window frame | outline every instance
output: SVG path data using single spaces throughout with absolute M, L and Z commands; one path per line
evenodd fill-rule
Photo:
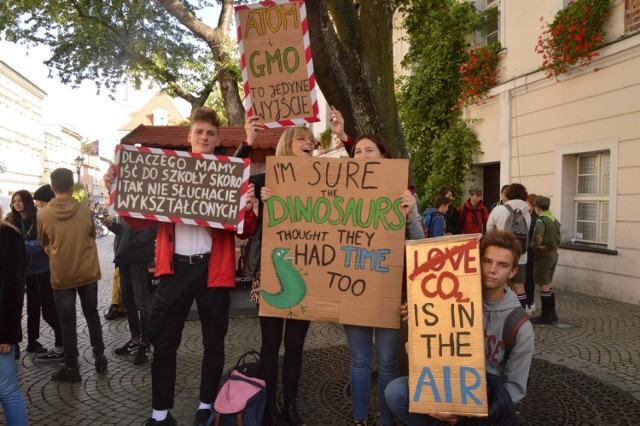
M 556 172 L 554 182 L 554 195 L 557 194 L 556 204 L 552 203 L 551 209 L 559 219 L 562 225 L 562 241 L 567 242 L 575 240 L 578 222 L 577 218 L 578 211 L 577 206 L 579 202 L 592 201 L 599 203 L 609 202 L 607 227 L 607 239 L 599 242 L 589 241 L 580 241 L 584 246 L 603 247 L 612 250 L 616 250 L 616 237 L 615 233 L 617 212 L 617 175 L 616 171 L 618 166 L 618 138 L 598 140 L 557 146 L 555 150 L 556 162 Z M 609 152 L 609 185 L 608 194 L 602 193 L 599 176 L 597 193 L 578 193 L 578 161 L 579 157 L 596 154 L 600 154 Z M 596 233 L 598 239 L 602 232 L 602 218 L 603 210 L 599 207 L 597 220 L 599 228 Z M 599 168 L 602 164 L 601 159 L 599 165 Z
M 574 197 L 574 208 L 575 212 L 574 219 L 575 239 L 578 241 L 594 244 L 606 245 L 607 241 L 602 237 L 604 224 L 609 224 L 610 218 L 604 221 L 605 211 L 605 203 L 607 211 L 610 207 L 610 196 L 611 188 L 609 187 L 606 192 L 603 191 L 603 182 L 605 174 L 604 159 L 606 154 L 609 158 L 610 165 L 610 155 L 609 151 L 602 151 L 600 152 L 591 152 L 576 155 L 576 184 Z M 579 222 L 588 223 L 593 223 L 594 221 L 579 218 L 579 204 L 596 204 L 596 217 L 595 222 L 596 226 L 596 233 L 595 240 L 580 238 L 578 234 L 578 226 Z M 580 162 L 582 158 L 592 157 L 596 156 L 596 169 L 595 173 L 580 173 Z M 596 180 L 595 184 L 596 188 L 595 192 L 580 192 L 580 178 L 584 176 L 595 176 Z M 610 166 L 609 168 L 609 186 L 610 186 Z
M 475 0 L 476 9 L 479 10 L 484 11 L 491 8 L 496 8 L 498 13 L 497 20 L 497 27 L 496 31 L 490 34 L 496 34 L 496 40 L 489 42 L 489 33 L 484 34 L 478 31 L 475 33 L 475 39 L 480 45 L 484 46 L 495 42 L 499 42 L 504 50 L 506 47 L 506 35 L 505 30 L 506 26 L 504 6 L 504 0 Z

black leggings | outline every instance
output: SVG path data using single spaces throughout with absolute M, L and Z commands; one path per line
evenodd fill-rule
M 284 342 L 285 350 L 283 362 L 283 371 L 282 375 L 284 399 L 295 405 L 297 396 L 298 386 L 301 371 L 303 347 L 310 322 L 305 320 L 288 319 L 269 317 L 260 317 L 262 343 L 260 353 L 260 360 L 259 377 L 266 381 L 267 391 L 267 400 L 269 404 L 275 404 L 278 378 L 278 355 L 284 331 Z
M 37 340 L 40 336 L 40 314 L 42 310 L 42 316 L 52 329 L 54 333 L 56 347 L 63 347 L 61 328 L 56 309 L 53 293 L 50 282 L 50 272 L 47 271 L 39 274 L 27 275 L 26 280 L 27 306 L 27 328 L 28 342 L 30 343 Z

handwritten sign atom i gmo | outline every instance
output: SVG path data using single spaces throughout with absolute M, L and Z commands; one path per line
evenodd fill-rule
M 418 413 L 433 413 L 437 412 L 468 416 L 486 416 L 488 412 L 486 390 L 481 277 L 479 253 L 479 235 L 465 235 L 406 242 L 408 306 L 409 316 L 409 387 L 410 411 Z
M 162 149 L 117 145 L 116 150 L 116 179 L 113 183 L 111 197 L 116 211 L 122 216 L 219 228 L 242 231 L 245 212 L 250 160 L 230 157 L 199 154 Z
M 281 0 L 236 6 L 237 37 L 240 49 L 245 98 L 245 105 L 250 115 L 259 115 L 267 127 L 285 126 L 319 121 L 319 112 L 308 31 L 305 2 Z

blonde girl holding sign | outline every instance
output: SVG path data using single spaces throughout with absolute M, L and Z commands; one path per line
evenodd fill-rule
M 262 425 L 279 425 L 281 420 L 292 426 L 301 426 L 305 424 L 298 413 L 296 404 L 302 361 L 303 348 L 310 322 L 306 320 L 289 319 L 260 316 L 260 321 L 262 342 L 260 352 L 259 377 L 267 383 L 267 404 Z M 316 141 L 310 129 L 304 126 L 295 126 L 286 129 L 281 136 L 274 155 L 281 156 L 312 157 Z M 247 134 L 247 140 L 235 155 L 239 157 L 251 156 L 249 150 L 262 126 L 258 121 L 259 117 L 246 117 L 245 129 Z M 258 173 L 251 176 L 250 180 L 255 186 L 256 196 L 259 202 L 259 218 L 261 218 L 265 200 L 271 196 L 271 190 L 265 186 L 265 173 Z M 276 396 L 278 377 L 278 356 L 283 337 L 285 350 L 283 362 L 282 376 L 284 400 L 282 415 L 279 411 Z M 259 305 L 261 282 L 259 266 L 254 273 L 250 298 L 255 303 Z

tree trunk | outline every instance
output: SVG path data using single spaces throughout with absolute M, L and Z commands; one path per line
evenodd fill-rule
M 346 131 L 354 137 L 364 133 L 377 133 L 388 139 L 397 158 L 408 157 L 399 121 L 394 91 L 392 31 L 393 8 L 385 1 L 366 1 L 358 12 L 353 2 L 345 2 L 338 0 L 307 0 L 306 4 L 316 79 L 329 104 L 335 106 L 344 115 Z

